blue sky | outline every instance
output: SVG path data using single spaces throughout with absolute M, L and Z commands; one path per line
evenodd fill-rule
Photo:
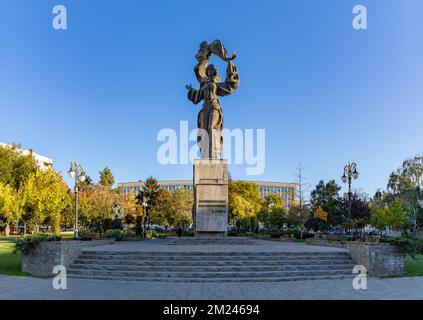
M 44 1 L 1 0 L 0 8 L 0 141 L 21 143 L 23 147 L 53 157 L 55 169 L 67 172 L 71 160 L 78 160 L 96 181 L 100 169 L 109 165 L 117 182 L 144 179 L 150 174 L 160 179 L 192 179 L 192 165 L 164 166 L 157 162 L 156 153 L 160 143 L 156 141 L 157 132 L 164 128 L 179 129 L 179 120 L 189 120 L 191 130 L 195 128 L 199 105 L 194 106 L 186 98 L 185 83 L 196 85 L 192 69 L 195 63 L 194 55 L 201 40 L 221 39 L 229 52 L 236 51 L 241 84 L 233 96 L 221 98 L 226 128 L 266 128 L 266 171 L 252 180 L 293 181 L 299 162 L 305 167 L 304 175 L 313 187 L 320 179 L 335 179 L 339 184 L 343 166 L 348 160 L 356 161 L 361 174 L 354 186 L 372 194 L 377 188 L 385 188 L 389 173 L 400 165 L 403 159 L 423 152 L 423 80 L 423 2 L 408 0 L 341 0 L 180 1 L 102 1 L 66 0 Z M 352 7 L 357 4 L 366 5 L 368 12 L 368 30 L 357 31 L 352 28 Z M 52 7 L 58 4 L 66 5 L 68 12 L 68 29 L 60 31 L 52 29 Z M 233 178 L 252 179 L 245 175 L 245 165 L 231 165 Z M 222 73 L 225 65 L 216 62 Z

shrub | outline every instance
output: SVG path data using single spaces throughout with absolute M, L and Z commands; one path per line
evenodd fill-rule
M 98 237 L 97 233 L 92 232 L 88 229 L 83 228 L 78 230 L 78 236 L 81 240 L 86 241 L 92 240 Z
M 106 229 L 105 236 L 107 238 L 115 238 L 117 242 L 123 240 L 124 234 L 122 230 L 118 229 L 108 229 L 107 231 Z
M 47 236 L 43 234 L 39 234 L 32 236 L 28 236 L 17 238 L 15 244 L 14 252 L 20 252 L 24 254 L 31 252 L 29 251 L 39 245 L 42 241 L 46 241 L 47 240 Z
M 410 255 L 415 261 L 415 256 L 417 252 L 419 240 L 414 238 L 407 237 L 401 236 L 402 237 L 395 238 L 390 240 L 389 242 L 393 245 L 395 245 L 401 249 L 404 253 Z

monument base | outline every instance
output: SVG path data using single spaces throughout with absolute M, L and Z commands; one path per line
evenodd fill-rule
M 227 160 L 215 159 L 198 159 L 194 161 L 194 173 L 193 177 L 194 191 L 194 233 L 196 237 L 223 237 L 227 235 L 228 211 L 228 169 Z

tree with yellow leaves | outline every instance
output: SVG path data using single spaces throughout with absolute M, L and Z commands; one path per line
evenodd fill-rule
M 36 226 L 43 224 L 48 224 L 52 227 L 53 233 L 57 235 L 60 234 L 61 213 L 69 204 L 69 199 L 68 188 L 59 173 L 57 173 L 50 169 L 45 171 L 38 169 L 35 173 L 30 174 L 24 186 L 24 196 L 26 200 L 26 205 L 32 208 L 32 215 L 30 221 L 30 223 Z
M 320 205 L 315 211 L 314 214 L 314 218 L 319 219 L 325 222 L 327 222 L 328 213 L 325 211 L 323 209 Z

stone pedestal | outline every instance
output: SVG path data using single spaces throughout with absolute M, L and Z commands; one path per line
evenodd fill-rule
M 213 159 L 198 159 L 194 161 L 194 173 L 193 177 L 194 191 L 194 228 L 196 237 L 223 237 L 227 235 L 228 207 L 228 169 L 227 160 Z

